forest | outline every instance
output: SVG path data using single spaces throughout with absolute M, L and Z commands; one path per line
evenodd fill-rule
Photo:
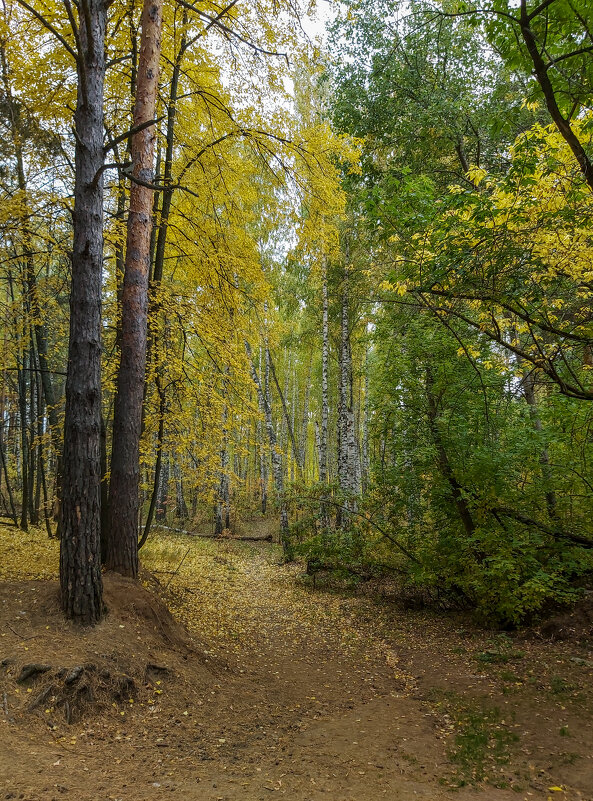
M 487 797 L 593 798 L 590 734 L 593 608 L 593 8 L 588 0 L 288 0 L 4 0 L 0 15 L 0 300 L 2 343 L 0 406 L 0 591 L 6 615 L 0 647 L 7 772 L 23 746 L 27 713 L 66 750 L 77 745 L 62 728 L 90 725 L 91 707 L 130 718 L 133 704 L 160 711 L 162 682 L 175 699 L 155 748 L 163 754 L 197 702 L 187 688 L 219 688 L 230 726 L 263 731 L 281 708 L 312 721 L 356 698 L 373 737 L 348 783 L 331 785 L 332 756 L 319 766 L 319 743 L 350 729 L 337 720 L 292 761 L 305 766 L 291 790 L 271 766 L 267 786 L 220 780 L 227 736 L 213 718 L 196 723 L 217 742 L 207 789 L 178 784 L 188 798 L 260 799 L 270 790 L 296 800 L 320 798 L 319 770 L 325 771 L 333 799 L 439 798 L 455 787 L 461 800 L 488 786 Z M 160 773 L 140 796 L 115 775 L 91 789 L 82 778 L 67 791 L 77 798 L 161 799 L 169 789 Z M 36 760 L 7 782 L 8 798 L 53 799 L 68 783 L 32 784 Z M 399 719 L 416 733 L 410 759 L 397 764 L 376 749 Z M 284 677 L 294 695 L 262 695 L 255 718 L 246 700 L 270 675 Z M 436 747 L 420 722 L 432 714 L 445 750 L 431 780 L 418 778 Z M 562 739 L 579 728 L 576 740 L 536 745 L 540 706 Z M 385 761 L 406 778 L 365 785 L 366 766 Z M 99 738 L 117 753 L 129 736 L 113 726 Z M 147 717 L 128 725 L 134 744 L 151 736 Z M 327 684 L 308 672 L 317 659 L 327 667 Z M 71 757 L 69 774 L 97 769 Z M 511 756 L 522 727 L 524 759 Z M 516 691 L 514 718 L 501 706 Z M 248 681 L 238 664 L 249 665 L 258 681 Z M 479 678 L 489 681 L 489 691 L 470 690 Z M 112 646 L 116 668 L 100 662 Z M 296 652 L 311 652 L 297 672 Z M 135 625 L 138 654 L 126 637 Z M 343 745 L 339 775 L 350 765 Z

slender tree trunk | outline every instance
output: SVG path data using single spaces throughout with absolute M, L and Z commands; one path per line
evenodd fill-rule
M 6 412 L 5 408 L 6 402 L 6 372 L 3 368 L 0 390 L 0 458 L 1 462 L 0 483 L 2 474 L 4 475 L 9 501 L 11 516 L 15 525 L 18 526 L 17 514 L 14 499 L 7 467 L 4 440 L 4 431 L 6 419 Z M 3 326 L 3 365 L 7 366 L 7 326 Z M 6 290 L 7 302 L 9 297 L 10 288 L 7 284 Z
M 183 478 L 181 468 L 178 459 L 176 459 L 173 464 L 173 475 L 175 480 L 176 496 L 176 511 L 175 516 L 180 519 L 188 519 L 188 511 L 184 496 L 183 483 Z
M 5 49 L 0 45 L 0 56 L 5 96 L 11 128 L 11 134 L 15 157 L 17 182 L 21 196 L 23 224 L 21 234 L 27 291 L 27 302 L 33 322 L 39 367 L 52 443 L 56 456 L 56 488 L 59 502 L 61 467 L 61 444 L 59 434 L 59 425 L 57 409 L 57 400 L 48 359 L 48 336 L 42 313 L 35 267 L 33 247 L 28 222 L 29 216 L 28 192 L 23 153 L 22 128 L 19 104 L 15 103 L 10 85 Z
M 133 182 L 131 186 L 122 305 L 121 359 L 118 375 L 114 412 L 109 509 L 107 567 L 128 576 L 136 577 L 138 572 L 139 448 L 142 420 L 146 356 L 148 293 L 152 200 L 152 190 L 138 182 L 151 184 L 153 180 L 155 129 L 151 125 L 132 137 L 132 168 Z M 162 0 L 145 0 L 142 19 L 142 29 L 133 124 L 138 126 L 155 118 L 162 19 Z
M 343 509 L 339 510 L 339 523 L 344 527 L 347 523 L 347 514 L 349 509 L 355 510 L 355 502 L 354 497 L 357 493 L 356 466 L 356 434 L 354 422 L 352 372 L 352 362 L 350 344 L 349 319 L 349 282 L 348 267 L 344 268 L 340 322 L 340 360 L 338 427 L 338 480 L 340 488 L 346 499 L 343 503 Z
M 220 470 L 218 478 L 218 495 L 216 507 L 215 526 L 215 534 L 221 535 L 224 529 L 229 527 L 225 523 L 223 512 L 226 508 L 228 503 L 228 444 L 227 440 L 228 436 L 227 428 L 228 410 L 225 402 L 222 415 L 222 432 L 220 452 Z
M 60 565 L 61 603 L 66 616 L 82 624 L 94 624 L 103 614 L 100 556 L 100 487 L 101 475 L 100 452 L 101 400 L 101 306 L 103 251 L 103 97 L 106 6 L 103 0 L 87 0 L 85 7 L 88 13 L 80 16 L 77 108 L 75 116 L 76 156 L 73 226 L 74 230 L 70 303 L 70 325 L 64 430 Z
M 157 375 L 156 384 L 159 397 L 159 422 L 157 434 L 157 443 L 156 448 L 157 452 L 152 493 L 146 520 L 142 536 L 138 544 L 138 550 L 144 545 L 149 535 L 157 503 L 158 494 L 161 486 L 162 458 L 162 452 L 164 436 L 164 428 L 166 405 L 166 394 Z
M 261 431 L 259 428 L 258 433 L 259 461 L 260 487 L 261 487 L 261 511 L 262 515 L 265 515 L 267 510 L 267 487 L 268 483 L 267 458 L 266 449 L 263 440 L 263 433 L 260 437 Z
M 286 401 L 286 396 L 288 387 L 286 385 L 284 393 L 280 387 L 275 368 L 270 352 L 266 346 L 266 364 L 270 371 L 280 399 L 283 412 L 283 423 L 281 427 L 281 449 L 284 451 L 283 445 L 286 438 L 283 433 L 287 431 L 290 440 L 293 456 L 300 472 L 299 451 L 297 445 L 294 432 L 294 411 L 292 417 L 292 419 Z M 288 375 L 285 383 L 288 384 Z M 268 402 L 271 408 L 270 400 Z
M 155 227 L 156 215 L 158 204 L 158 195 L 154 196 L 153 211 L 153 221 L 151 229 L 150 262 L 153 266 L 150 278 L 149 296 L 150 318 L 155 321 L 160 304 L 159 291 L 163 277 L 165 256 L 174 188 L 172 184 L 175 131 L 179 85 L 183 59 L 188 46 L 188 41 L 185 28 L 187 24 L 187 10 L 183 9 L 183 30 L 180 46 L 173 67 L 167 107 L 167 118 L 165 152 L 162 181 L 162 200 L 158 228 Z M 154 322 L 149 323 L 146 360 L 149 366 L 158 346 L 158 325 Z M 157 174 L 160 169 L 161 154 L 159 149 L 157 160 Z M 144 398 L 146 399 L 147 387 L 145 387 Z M 154 251 L 154 263 L 151 257 Z
M 551 519 L 557 519 L 557 500 L 556 495 L 552 487 L 552 474 L 550 466 L 550 459 L 548 449 L 545 444 L 540 453 L 540 462 L 542 469 L 542 474 L 546 503 L 548 514 Z M 523 393 L 526 401 L 529 407 L 530 415 L 533 427 L 538 434 L 543 435 L 543 427 L 539 413 L 535 389 L 535 383 L 533 371 L 529 371 L 524 377 L 523 382 Z
M 21 366 L 17 368 L 17 376 L 19 403 L 21 459 L 21 505 L 20 526 L 23 531 L 28 531 L 29 493 L 29 445 L 27 433 L 27 405 L 26 390 L 27 386 L 26 375 L 28 367 L 27 359 L 29 354 L 25 350 L 22 357 L 23 361 Z
M 367 492 L 369 486 L 370 476 L 369 432 L 369 360 L 368 356 L 369 352 L 368 345 L 365 356 L 364 385 L 362 435 L 362 462 L 361 466 L 362 482 L 362 490 L 363 494 Z
M 31 524 L 36 525 L 38 521 L 35 512 L 35 493 L 36 479 L 37 449 L 35 445 L 38 412 L 35 374 L 36 376 L 36 365 L 32 334 L 30 330 L 29 351 L 28 361 L 29 365 L 28 375 L 29 399 L 29 459 L 28 474 L 29 484 L 28 491 L 29 509 L 28 513 Z
M 4 440 L 5 410 L 5 374 L 3 370 L 2 377 L 2 386 L 0 400 L 0 456 L 2 471 L 4 475 L 9 501 L 10 509 L 10 513 L 15 525 L 18 526 L 17 514 L 14 499 L 7 467 Z
M 260 407 L 264 413 L 265 423 L 269 442 L 274 480 L 280 508 L 280 535 L 285 561 L 293 561 L 293 554 L 289 537 L 288 516 L 284 491 L 282 456 L 277 446 L 277 439 L 273 424 L 272 411 L 258 377 L 253 360 L 249 343 L 245 341 L 245 348 L 248 356 L 251 369 L 252 378 L 256 387 Z
M 310 357 L 304 393 L 303 414 L 301 428 L 301 437 L 299 453 L 301 470 L 304 478 L 306 479 L 306 469 L 308 441 L 309 419 L 309 411 L 310 391 L 312 367 L 312 356 Z
M 39 371 L 37 368 L 33 376 L 37 411 L 35 436 L 37 441 L 35 450 L 36 472 L 36 479 L 33 506 L 33 513 L 32 522 L 38 525 L 40 515 L 41 501 L 43 452 L 44 432 L 44 423 L 45 413 L 41 388 Z M 33 345 L 33 357 L 35 357 Z
M 261 513 L 265 516 L 267 509 L 267 487 L 268 483 L 267 460 L 267 456 L 261 423 L 259 418 L 256 424 L 256 436 L 259 458 L 259 472 L 261 495 Z M 265 397 L 267 397 L 269 380 L 267 369 L 267 360 L 266 362 L 266 372 L 263 384 Z M 260 376 L 258 376 L 261 386 L 261 374 L 263 366 L 262 349 L 260 345 L 259 354 L 259 364 Z
M 156 504 L 156 521 L 160 523 L 166 522 L 169 503 L 169 483 L 170 465 L 168 455 L 163 455 L 163 464 L 161 472 Z
M 107 558 L 109 515 L 108 493 L 109 487 L 107 450 L 107 427 L 104 415 L 101 413 L 100 430 L 100 454 L 101 476 L 100 494 L 101 502 L 101 563 L 105 565 Z
M 329 390 L 328 385 L 329 363 L 329 314 L 328 291 L 327 260 L 325 258 L 323 262 L 322 285 L 322 380 L 321 385 L 322 395 L 321 424 L 319 434 L 319 482 L 325 486 L 328 482 L 328 434 L 329 410 Z M 323 529 L 327 529 L 329 522 L 329 515 L 327 505 L 321 504 L 321 521 Z
M 437 404 L 433 389 L 434 381 L 431 369 L 426 367 L 426 389 L 428 409 L 428 421 L 432 437 L 437 453 L 439 469 L 449 485 L 454 504 L 466 533 L 469 537 L 473 537 L 476 528 L 471 511 L 462 490 L 462 486 L 457 479 L 448 457 L 439 428 L 438 421 L 439 416 Z

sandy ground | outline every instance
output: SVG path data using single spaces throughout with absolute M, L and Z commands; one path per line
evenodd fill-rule
M 46 581 L 0 582 L 0 799 L 102 801 L 158 801 L 175 797 L 190 801 L 259 801 L 279 796 L 296 801 L 344 801 L 468 799 L 593 799 L 592 653 L 589 641 L 544 642 L 531 634 L 511 637 L 477 630 L 466 621 L 407 611 L 369 597 L 303 586 L 298 566 L 279 567 L 273 547 L 197 541 L 171 535 L 144 555 L 146 565 L 159 573 L 145 574 L 146 589 L 118 577 L 106 576 L 107 618 L 96 629 L 80 632 L 65 624 L 58 609 L 56 584 Z M 18 683 L 24 664 L 45 664 L 49 669 Z

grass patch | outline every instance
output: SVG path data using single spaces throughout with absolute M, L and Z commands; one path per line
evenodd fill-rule
M 484 665 L 489 664 L 505 664 L 523 659 L 525 655 L 523 651 L 516 649 L 511 638 L 504 634 L 501 634 L 489 642 L 492 647 L 475 654 L 475 658 L 477 662 Z
M 515 684 L 522 683 L 522 678 L 515 673 L 511 671 L 506 670 L 502 670 L 499 675 L 501 680 L 505 682 Z
M 571 692 L 576 689 L 574 685 L 566 681 L 563 677 L 555 675 L 551 677 L 550 682 L 550 688 L 552 693 L 556 695 L 563 695 Z
M 518 742 L 519 736 L 510 727 L 511 721 L 506 721 L 498 707 L 489 707 L 486 702 L 468 701 L 453 693 L 444 693 L 436 706 L 444 716 L 451 734 L 451 745 L 448 751 L 450 762 L 455 766 L 450 784 L 459 787 L 486 782 L 498 788 L 509 787 L 509 782 L 500 776 L 500 767 L 507 764 L 510 760 L 513 746 Z
M 486 664 L 506 664 L 513 661 L 518 661 L 524 657 L 524 652 L 517 650 L 510 650 L 505 652 L 492 650 L 486 650 L 477 654 L 476 659 L 479 663 Z

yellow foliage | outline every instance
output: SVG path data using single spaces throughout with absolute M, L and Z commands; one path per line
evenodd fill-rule
M 0 552 L 3 556 L 0 560 L 0 580 L 8 581 L 31 580 L 46 580 L 57 579 L 59 567 L 59 541 L 55 539 L 49 539 L 45 530 L 38 528 L 31 528 L 29 532 L 24 532 L 16 528 L 0 525 Z

